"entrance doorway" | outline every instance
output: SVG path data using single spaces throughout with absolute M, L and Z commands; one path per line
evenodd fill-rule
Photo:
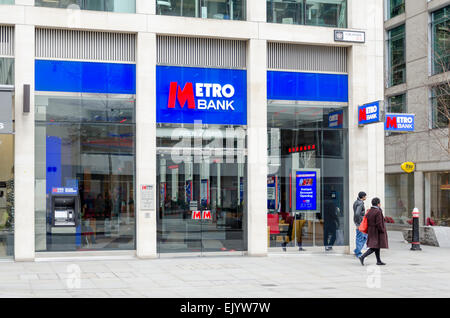
M 0 258 L 8 257 L 12 257 L 14 253 L 14 136 L 10 134 L 0 134 L 0 212 Z
M 157 154 L 158 184 L 159 196 L 158 201 L 158 247 L 160 255 L 170 253 L 188 253 L 200 256 L 206 253 L 217 252 L 221 253 L 240 252 L 246 250 L 245 234 L 246 198 L 246 158 L 243 142 L 231 143 L 222 137 L 221 130 L 215 129 L 216 137 L 210 142 L 202 143 L 195 147 L 191 148 L 176 144 L 172 148 L 163 142 L 163 137 L 159 141 Z M 202 129 L 203 138 L 208 133 L 208 129 Z M 228 139 L 235 137 L 227 134 Z M 163 127 L 158 135 L 165 131 Z M 188 134 L 189 130 L 183 129 Z

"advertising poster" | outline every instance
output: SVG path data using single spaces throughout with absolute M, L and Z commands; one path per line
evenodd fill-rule
M 188 204 L 192 199 L 192 182 L 191 180 L 187 180 L 185 183 L 185 187 L 186 201 Z
M 317 211 L 317 171 L 296 171 L 296 211 Z
M 338 129 L 339 128 L 343 128 L 343 110 L 338 110 L 340 111 L 333 112 L 328 115 L 328 124 L 329 128 L 334 128 Z
M 267 180 L 267 206 L 268 210 L 276 210 L 277 206 L 277 192 L 278 188 L 277 181 L 277 176 L 269 176 Z
M 209 180 L 207 179 L 202 179 L 201 182 L 200 196 L 201 200 L 201 206 L 206 208 L 209 202 Z

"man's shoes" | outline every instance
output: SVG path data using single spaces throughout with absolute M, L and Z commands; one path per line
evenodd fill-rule
M 330 246 L 329 246 L 325 247 L 326 252 L 327 251 L 330 251 L 334 249 Z
M 285 253 L 286 251 L 286 247 L 287 243 L 285 242 L 282 243 L 282 248 Z
M 299 247 L 299 251 L 307 251 L 301 247 Z
M 376 265 L 386 265 L 386 263 L 381 262 L 377 262 Z
M 358 257 L 360 261 L 362 266 L 364 266 L 364 257 L 360 256 L 361 257 Z

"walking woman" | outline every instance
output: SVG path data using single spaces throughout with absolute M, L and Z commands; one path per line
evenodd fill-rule
M 377 265 L 387 265 L 381 261 L 380 254 L 380 248 L 388 248 L 388 238 L 383 215 L 382 211 L 380 207 L 381 203 L 379 198 L 374 198 L 372 201 L 372 206 L 366 215 L 368 227 L 368 234 L 367 245 L 369 250 L 360 257 L 359 258 L 362 265 L 364 265 L 364 259 L 369 255 L 375 252 L 377 260 Z

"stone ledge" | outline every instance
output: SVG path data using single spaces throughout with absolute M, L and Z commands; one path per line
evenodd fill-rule
M 419 233 L 420 243 L 424 245 L 434 246 L 439 247 L 450 247 L 450 227 L 434 226 L 419 226 Z M 412 228 L 402 230 L 404 239 L 410 244 L 412 240 Z

